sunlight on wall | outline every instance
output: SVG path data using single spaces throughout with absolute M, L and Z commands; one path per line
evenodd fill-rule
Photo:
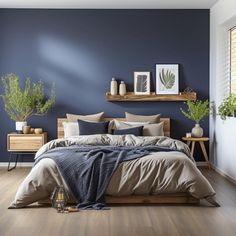
M 51 65 L 51 66 L 60 70 L 64 70 L 65 72 L 77 77 L 81 80 L 85 79 L 88 80 L 94 79 L 90 77 L 91 71 L 92 69 L 98 67 L 102 67 L 98 63 L 98 58 L 94 58 L 94 53 L 90 52 L 81 46 L 81 48 L 75 47 L 68 42 L 64 42 L 54 37 L 48 37 L 44 36 L 39 39 L 39 48 L 38 52 L 42 59 L 47 64 Z M 97 82 L 93 80 L 92 83 Z

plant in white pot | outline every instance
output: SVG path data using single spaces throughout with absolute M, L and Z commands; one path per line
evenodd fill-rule
M 27 119 L 34 115 L 44 115 L 52 108 L 55 103 L 55 88 L 53 84 L 51 92 L 51 98 L 46 98 L 44 90 L 44 85 L 42 81 L 36 83 L 32 83 L 30 78 L 26 78 L 25 83 L 24 89 L 21 88 L 19 82 L 19 77 L 14 74 L 9 74 L 2 77 L 2 83 L 4 90 L 4 94 L 1 95 L 5 106 L 5 110 L 9 117 L 16 122 L 16 132 L 22 132 L 23 126 L 27 125 Z
M 203 135 L 203 130 L 200 126 L 200 123 L 204 117 L 208 116 L 210 112 L 210 109 L 208 100 L 202 101 L 201 100 L 193 101 L 188 100 L 186 104 L 187 104 L 187 111 L 184 111 L 181 107 L 180 109 L 183 115 L 189 119 L 195 121 L 195 126 L 192 130 L 192 136 L 195 137 L 202 137 Z
M 218 114 L 222 120 L 226 120 L 228 116 L 229 117 L 236 117 L 236 94 L 230 94 L 232 95 L 227 96 L 222 102 L 218 108 Z

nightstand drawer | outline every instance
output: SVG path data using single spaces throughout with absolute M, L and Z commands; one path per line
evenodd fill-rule
M 46 134 L 44 133 L 45 134 L 35 135 L 17 135 L 19 134 L 12 135 L 12 134 L 8 136 L 8 151 L 36 151 L 42 146 L 46 143 Z

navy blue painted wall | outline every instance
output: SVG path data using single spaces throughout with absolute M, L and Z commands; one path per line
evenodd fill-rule
M 200 99 L 205 99 L 209 97 L 209 10 L 203 10 L 16 10 L 0 9 L 0 75 L 11 73 L 19 74 L 22 78 L 29 76 L 34 80 L 43 80 L 48 89 L 53 81 L 56 81 L 56 107 L 46 117 L 34 117 L 29 120 L 30 125 L 37 127 L 43 127 L 49 134 L 49 139 L 56 138 L 56 118 L 65 116 L 66 112 L 86 114 L 105 111 L 106 116 L 123 117 L 125 111 L 141 114 L 152 114 L 161 113 L 165 116 L 172 118 L 172 134 L 173 138 L 179 138 L 192 128 L 193 122 L 189 121 L 183 117 L 178 108 L 184 105 L 179 102 L 133 103 L 110 103 L 105 100 L 105 92 L 109 90 L 109 82 L 113 76 L 123 80 L 128 84 L 128 89 L 133 90 L 133 70 L 147 70 L 152 72 L 152 90 L 155 86 L 155 63 L 180 63 L 180 91 L 189 86 L 197 92 Z M 14 130 L 14 123 L 5 115 L 2 100 L 0 106 L 0 161 L 7 161 L 6 142 L 7 133 Z M 208 120 L 206 119 L 202 125 L 207 136 L 208 134 Z M 29 156 L 26 161 L 33 160 Z M 0 93 L 3 89 L 0 85 Z

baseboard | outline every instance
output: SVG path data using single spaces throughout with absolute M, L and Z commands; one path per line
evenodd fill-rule
M 212 169 L 222 176 L 228 180 L 232 183 L 236 185 L 236 180 L 232 177 L 230 176 L 222 170 L 212 164 L 211 165 Z
M 18 162 L 17 165 L 17 167 L 32 167 L 34 163 L 35 162 Z M 0 162 L 0 167 L 7 167 L 8 166 L 8 162 Z M 14 166 L 15 164 L 15 162 L 11 162 L 11 166 Z

